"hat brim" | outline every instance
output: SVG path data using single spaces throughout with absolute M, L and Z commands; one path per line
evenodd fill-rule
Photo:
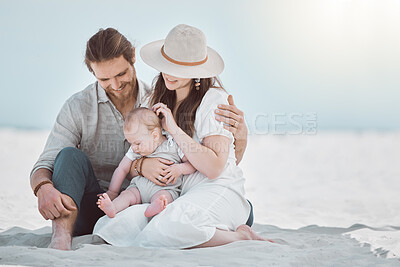
M 161 53 L 161 49 L 164 44 L 164 40 L 160 40 L 149 43 L 142 47 L 140 51 L 140 55 L 142 59 L 146 64 L 163 73 L 174 76 L 178 78 L 208 78 L 213 77 L 219 75 L 223 71 L 224 67 L 224 63 L 222 58 L 216 51 L 209 47 L 207 47 L 207 52 L 208 58 L 206 62 L 200 65 L 194 66 L 188 66 L 176 64 L 171 62 L 165 58 Z

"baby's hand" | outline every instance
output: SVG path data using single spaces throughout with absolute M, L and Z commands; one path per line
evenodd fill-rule
M 177 178 L 182 174 L 182 170 L 181 169 L 180 164 L 172 164 L 174 165 L 170 165 L 165 171 L 167 174 L 163 177 L 162 181 L 166 182 L 166 184 L 173 184 L 175 183 Z

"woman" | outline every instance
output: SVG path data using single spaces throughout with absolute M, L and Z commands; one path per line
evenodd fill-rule
M 198 171 L 193 174 L 184 176 L 181 196 L 151 221 L 137 237 L 135 243 L 142 246 L 151 247 L 164 247 L 185 248 L 214 246 L 226 244 L 234 241 L 251 239 L 267 240 L 259 236 L 244 224 L 248 218 L 250 211 L 250 207 L 244 196 L 244 178 L 241 171 L 236 165 L 232 133 L 225 129 L 223 124 L 216 121 L 214 111 L 219 103 L 227 103 L 227 94 L 221 86 L 217 87 L 216 83 L 220 84 L 216 76 L 221 73 L 224 67 L 223 61 L 217 52 L 207 46 L 204 34 L 196 28 L 186 25 L 178 25 L 170 31 L 166 39 L 150 43 L 143 47 L 141 51 L 141 56 L 144 62 L 161 72 L 157 79 L 150 103 L 156 113 L 163 115 L 163 128 L 171 134 L 189 161 Z M 168 177 L 168 172 L 162 174 Z

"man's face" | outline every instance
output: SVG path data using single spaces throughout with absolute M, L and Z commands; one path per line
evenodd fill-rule
M 91 67 L 99 83 L 105 90 L 107 94 L 111 99 L 115 99 L 122 100 L 131 94 L 136 83 L 136 75 L 135 70 L 133 65 L 130 65 L 128 61 L 121 55 L 120 57 L 105 61 L 101 62 L 97 62 L 91 63 Z M 135 58 L 133 58 L 133 63 L 135 62 Z

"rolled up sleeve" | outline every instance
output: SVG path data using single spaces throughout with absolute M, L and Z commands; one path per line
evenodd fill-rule
M 32 170 L 30 176 L 37 170 L 41 168 L 47 169 L 53 172 L 54 161 L 57 155 L 63 148 L 68 147 L 74 147 L 79 148 L 82 135 L 81 112 L 78 106 L 72 106 L 73 102 L 69 98 L 62 107 L 56 119 L 56 121 L 49 135 L 44 149 L 42 153 L 37 161 L 34 165 Z

